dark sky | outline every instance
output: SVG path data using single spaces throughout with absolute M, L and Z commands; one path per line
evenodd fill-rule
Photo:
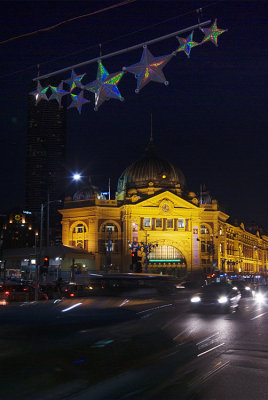
M 90 104 L 83 107 L 81 116 L 75 109 L 68 110 L 67 163 L 70 172 L 79 169 L 92 176 L 95 184 L 103 190 L 107 189 L 108 177 L 115 190 L 118 178 L 126 167 L 142 155 L 150 137 L 150 114 L 153 113 L 153 130 L 154 140 L 159 153 L 182 170 L 186 178 L 188 189 L 198 193 L 200 183 L 205 183 L 212 194 L 232 217 L 245 221 L 254 220 L 268 229 L 267 199 L 268 195 L 267 143 L 267 25 L 268 3 L 260 1 L 206 1 L 138 1 L 112 10 L 71 22 L 53 30 L 0 45 L 1 63 L 1 107 L 0 111 L 1 131 L 0 183 L 1 187 L 0 213 L 13 206 L 23 205 L 27 122 L 27 97 L 32 79 L 38 74 L 36 65 L 40 64 L 41 75 L 99 56 L 99 42 L 104 54 L 134 45 L 198 23 L 196 9 L 202 7 L 202 21 L 218 18 L 218 28 L 229 30 L 218 38 L 218 48 L 209 42 L 192 50 L 190 59 L 183 53 L 177 54 L 163 70 L 170 85 L 150 83 L 135 95 L 136 80 L 133 75 L 126 73 L 118 87 L 125 99 L 124 103 L 114 100 L 104 103 L 96 113 L 93 109 L 94 99 L 92 95 Z M 0 40 L 23 34 L 118 3 L 120 1 L 97 1 L 11 1 L 1 1 L 0 31 Z M 120 71 L 122 67 L 139 62 L 142 50 L 140 49 L 102 61 L 110 73 Z M 154 56 L 169 54 L 177 48 L 178 42 L 173 38 L 154 44 L 149 47 Z M 76 73 L 88 73 L 83 82 L 88 83 L 96 78 L 97 63 L 76 69 Z M 194 41 L 201 41 L 203 35 L 198 29 L 194 35 Z M 68 72 L 59 77 L 66 80 L 69 76 Z

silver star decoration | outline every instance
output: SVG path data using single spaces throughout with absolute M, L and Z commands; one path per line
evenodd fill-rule
M 168 86 L 168 82 L 166 79 L 162 70 L 174 55 L 175 54 L 163 55 L 165 56 L 154 57 L 145 45 L 140 62 L 127 67 L 123 67 L 123 69 L 135 75 L 137 82 L 137 89 L 134 91 L 137 93 L 148 83 L 152 81 L 162 83 Z
M 77 75 L 74 70 L 72 70 L 71 77 L 68 79 L 64 81 L 64 82 L 68 84 L 70 88 L 70 92 L 72 92 L 76 87 L 82 89 L 84 88 L 84 86 L 81 81 L 86 74 Z
M 31 95 L 35 96 L 36 104 L 35 102 L 36 106 L 42 99 L 47 100 L 48 100 L 47 94 L 46 93 L 49 88 L 50 87 L 42 87 L 39 80 L 38 82 L 37 80 L 37 89 L 30 93 Z
M 85 85 L 84 89 L 88 90 L 95 93 L 95 106 L 94 110 L 97 111 L 100 106 L 103 102 L 111 99 L 111 98 L 115 99 L 119 99 L 120 101 L 124 101 L 124 99 L 121 95 L 117 86 L 119 82 L 124 74 L 125 73 L 121 71 L 116 73 L 110 74 L 103 65 L 101 61 L 99 61 L 98 64 L 97 79 L 89 84 Z
M 71 108 L 76 107 L 79 112 L 80 115 L 83 104 L 88 103 L 89 103 L 89 100 L 86 99 L 82 96 L 84 95 L 83 91 L 79 91 L 81 92 L 77 95 L 73 94 L 71 94 L 72 102 L 69 106 L 68 109 Z
M 50 86 L 52 93 L 49 99 L 50 100 L 56 99 L 59 104 L 60 106 L 61 104 L 62 97 L 70 93 L 69 92 L 64 90 L 63 89 L 63 81 L 56 87 Z

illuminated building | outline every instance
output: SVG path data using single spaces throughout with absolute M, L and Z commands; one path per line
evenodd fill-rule
M 33 212 L 38 215 L 40 211 L 41 204 L 47 202 L 49 193 L 49 200 L 58 200 L 64 196 L 65 176 L 65 154 L 66 132 L 66 108 L 60 105 L 55 101 L 47 101 L 43 100 L 36 106 L 34 96 L 29 95 L 28 104 L 28 120 L 27 143 L 26 166 L 26 179 L 25 206 L 26 210 Z M 61 228 L 56 207 L 50 206 L 50 223 L 51 237 L 60 236 L 60 232 Z
M 109 255 L 113 270 L 129 271 L 131 260 L 130 243 L 141 242 L 149 242 L 158 244 L 149 255 L 149 273 L 173 273 L 178 275 L 187 272 L 198 272 L 208 273 L 218 269 L 222 272 L 235 273 L 257 274 L 266 272 L 268 268 L 268 237 L 257 232 L 254 234 L 247 231 L 243 223 L 237 226 L 229 222 L 229 215 L 220 210 L 218 202 L 206 194 L 198 198 L 196 194 L 187 190 L 185 179 L 181 171 L 157 155 L 151 140 L 143 157 L 128 167 L 119 178 L 115 199 L 109 200 L 103 199 L 95 188 L 91 186 L 75 194 L 73 198 L 66 198 L 64 207 L 60 212 L 62 216 L 62 241 L 64 245 L 83 248 L 94 255 L 95 271 L 104 269 Z M 145 255 L 139 252 L 143 263 Z

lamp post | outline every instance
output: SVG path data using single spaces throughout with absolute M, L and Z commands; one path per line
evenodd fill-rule
M 129 241 L 129 248 L 133 250 L 134 251 L 140 251 L 145 255 L 145 259 L 144 263 L 145 267 L 145 273 L 148 273 L 149 255 L 151 253 L 152 249 L 158 247 L 158 243 L 156 242 L 148 242 L 148 234 L 146 231 L 145 236 L 145 242 L 139 242 L 141 243 L 136 242 L 130 243 Z
M 38 232 L 35 232 L 35 301 L 38 301 L 38 297 L 39 279 L 39 266 L 37 260 L 37 242 Z M 41 255 L 40 257 L 40 264 L 41 262 Z

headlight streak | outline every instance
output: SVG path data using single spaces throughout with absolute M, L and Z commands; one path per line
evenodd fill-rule
M 74 308 L 79 307 L 77 306 L 84 304 L 82 303 L 77 303 L 65 309 L 61 310 L 61 312 L 66 312 Z
M 201 301 L 201 300 L 200 296 L 194 296 L 191 298 L 191 302 L 193 303 L 197 303 Z
M 265 296 L 261 293 L 255 293 L 255 299 L 257 302 L 262 304 L 263 302 L 264 304 Z

